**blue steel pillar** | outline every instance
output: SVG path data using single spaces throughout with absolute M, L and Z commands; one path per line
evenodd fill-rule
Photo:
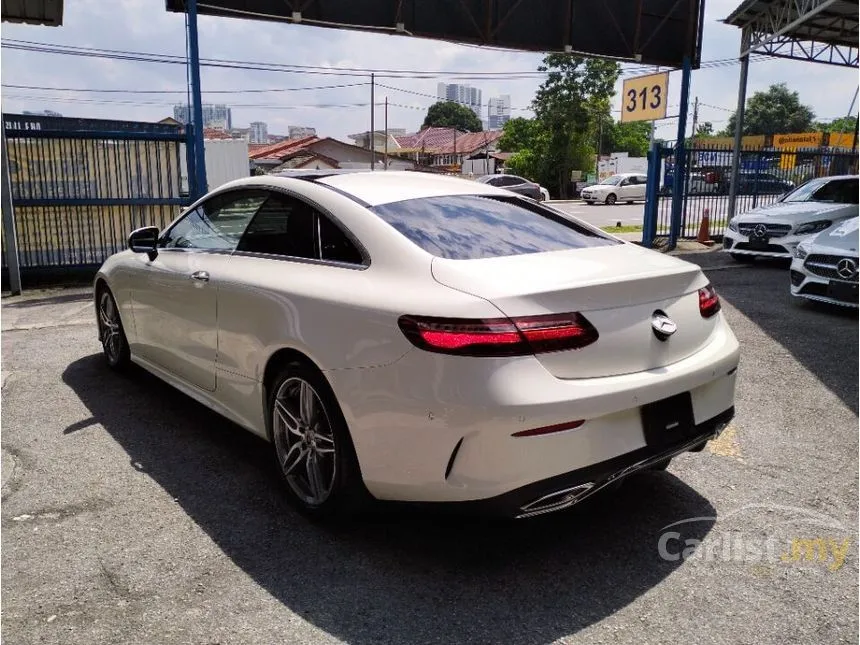
M 192 200 L 197 199 L 208 191 L 206 175 L 205 154 L 203 135 L 202 98 L 201 92 L 197 16 L 197 0 L 187 0 L 189 65 L 190 64 L 192 113 L 191 118 L 193 125 L 193 148 L 195 179 L 194 185 L 195 189 L 191 196 Z M 189 167 L 189 176 L 193 170 Z
M 648 170 L 646 186 L 646 196 L 644 212 L 642 245 L 647 248 L 651 248 L 657 231 L 659 188 L 662 157 L 660 153 L 661 144 L 652 140 L 648 154 Z
M 676 147 L 674 164 L 669 244 L 669 250 L 674 249 L 681 231 L 682 210 L 686 181 L 686 153 L 685 138 L 689 97 L 689 90 L 692 64 L 690 56 L 685 56 L 683 60 L 680 105 Z

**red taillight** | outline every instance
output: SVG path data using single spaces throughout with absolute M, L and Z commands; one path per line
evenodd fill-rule
M 510 318 L 482 319 L 462 319 L 412 316 L 402 316 L 398 322 L 402 331 L 413 344 L 428 351 L 457 355 L 493 357 L 526 355 L 545 352 L 569 350 L 584 347 L 598 340 L 598 332 L 584 317 L 577 313 Z
M 583 425 L 585 421 L 583 420 L 579 420 L 569 422 L 526 430 L 517 432 L 512 434 L 513 437 L 525 437 L 536 436 L 560 432 L 577 428 Z
M 720 311 L 721 306 L 719 297 L 713 287 L 709 283 L 706 287 L 699 289 L 698 293 L 699 301 L 699 305 L 701 316 L 705 318 L 710 318 Z

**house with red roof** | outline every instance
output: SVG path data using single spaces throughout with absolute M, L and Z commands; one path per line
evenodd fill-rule
M 465 161 L 476 154 L 487 155 L 497 151 L 497 143 L 502 134 L 502 131 L 488 131 L 473 133 L 461 132 L 454 128 L 430 127 L 415 133 L 395 138 L 400 148 L 395 154 L 432 166 L 442 166 L 459 171 Z

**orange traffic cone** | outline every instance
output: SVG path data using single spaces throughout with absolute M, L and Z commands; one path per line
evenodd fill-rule
M 704 208 L 703 213 L 696 242 L 709 246 L 715 243 L 710 239 L 709 224 L 709 208 Z

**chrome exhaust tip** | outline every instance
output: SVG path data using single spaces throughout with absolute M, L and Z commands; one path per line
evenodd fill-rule
M 525 518 L 566 509 L 572 506 L 586 497 L 595 486 L 595 482 L 588 482 L 572 487 L 560 490 L 543 496 L 521 507 L 520 512 L 516 518 Z

